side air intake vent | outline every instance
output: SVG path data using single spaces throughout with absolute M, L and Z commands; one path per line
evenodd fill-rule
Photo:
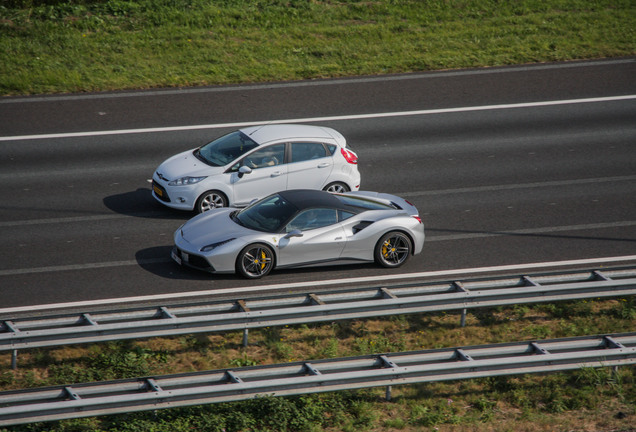
M 353 234 L 356 234 L 373 223 L 372 221 L 363 221 L 359 223 L 352 228 Z

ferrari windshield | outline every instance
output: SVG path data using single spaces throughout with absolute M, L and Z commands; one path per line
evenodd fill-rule
M 299 209 L 278 194 L 274 194 L 249 206 L 233 215 L 234 221 L 250 229 L 266 232 L 277 233 L 281 230 L 286 223 Z
M 252 149 L 259 145 L 243 133 L 239 131 L 236 131 L 219 138 L 201 147 L 195 151 L 195 156 L 207 164 L 214 166 L 225 166 Z

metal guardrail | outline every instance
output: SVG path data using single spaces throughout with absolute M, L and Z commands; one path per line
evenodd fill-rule
M 55 420 L 234 401 L 267 396 L 283 396 L 383 386 L 387 386 L 387 397 L 390 397 L 390 386 L 397 385 L 518 374 L 539 373 L 636 364 L 636 333 L 573 338 L 397 353 L 229 369 L 174 375 L 70 385 L 36 389 L 0 392 L 0 426 Z
M 467 309 L 507 305 L 593 298 L 628 296 L 636 294 L 636 268 L 514 277 L 475 281 L 455 281 L 427 284 L 417 283 L 317 294 L 283 295 L 227 302 L 130 309 L 125 311 L 88 312 L 76 315 L 0 321 L 0 351 L 14 350 L 13 365 L 15 369 L 17 350 L 22 349 L 137 338 L 161 337 L 193 333 L 243 330 L 246 345 L 248 329 L 255 328 L 415 313 L 461 310 L 463 326 Z

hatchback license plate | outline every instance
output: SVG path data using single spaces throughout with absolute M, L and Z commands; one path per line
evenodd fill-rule
M 162 191 L 159 187 L 155 186 L 153 186 L 153 189 L 156 194 L 161 197 L 162 195 L 163 197 L 163 193 Z

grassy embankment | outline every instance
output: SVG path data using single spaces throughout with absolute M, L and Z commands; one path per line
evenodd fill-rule
M 572 0 L 548 0 L 496 1 L 492 0 L 368 1 L 269 0 L 2 0 L 0 8 L 0 95 L 55 93 L 292 80 L 472 67 L 634 55 L 636 51 L 636 7 L 631 0 L 594 1 Z
M 5 0 L 0 6 L 0 94 L 32 94 L 290 80 L 633 55 L 636 51 L 636 6 L 630 1 L 394 1 L 290 1 L 58 0 Z M 395 387 L 391 404 L 383 401 L 383 389 L 237 403 L 26 426 L 14 430 L 101 430 L 146 431 L 202 430 L 394 431 L 434 430 L 447 431 L 632 430 L 636 421 L 636 376 L 633 368 L 621 368 L 617 376 L 606 370 L 589 370 L 543 377 L 529 376 Z M 635 330 L 636 310 L 632 299 L 493 309 L 470 313 L 467 328 L 459 327 L 457 314 L 426 315 L 252 331 L 249 348 L 242 350 L 240 333 L 180 337 L 21 352 L 18 371 L 10 370 L 10 355 L 0 355 L 0 390 L 148 375 L 373 353 L 628 331 Z

